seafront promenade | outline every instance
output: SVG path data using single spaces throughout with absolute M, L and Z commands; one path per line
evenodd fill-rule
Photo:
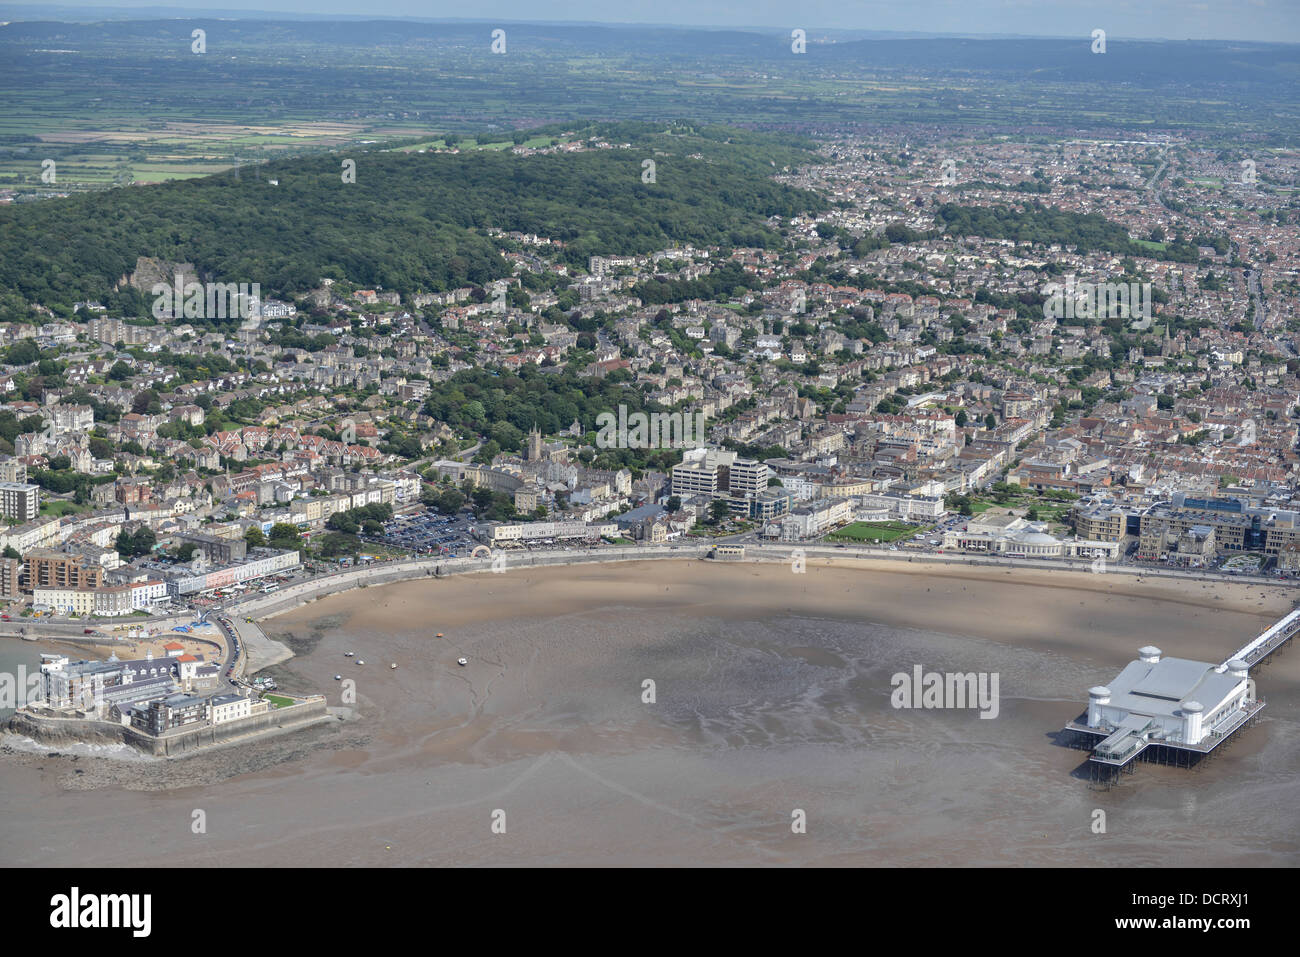
M 376 563 L 316 577 L 284 587 L 269 595 L 257 595 L 226 606 L 226 612 L 237 622 L 249 653 L 240 673 L 251 673 L 292 656 L 290 651 L 244 619 L 265 620 L 320 598 L 356 589 L 424 578 L 440 578 L 470 574 L 516 574 L 526 568 L 648 561 L 715 561 L 720 564 L 741 563 L 786 564 L 815 574 L 816 567 L 851 561 L 867 561 L 900 567 L 923 564 L 986 568 L 990 574 L 999 569 L 1014 577 L 1016 571 L 1072 571 L 1142 580 L 1155 579 L 1278 586 L 1280 580 L 1259 576 L 1226 576 L 1173 569 L 1110 565 L 1100 566 L 1090 561 L 1048 560 L 924 552 L 913 556 L 891 551 L 887 547 L 772 544 L 747 545 L 742 559 L 710 559 L 715 542 L 691 543 L 669 545 L 602 548 L 594 550 L 550 550 L 498 552 L 488 555 L 450 559 L 426 558 Z
M 813 573 L 818 565 L 861 560 L 902 567 L 920 564 L 998 569 L 1014 576 L 1017 570 L 1086 572 L 1102 576 L 1243 584 L 1277 587 L 1285 582 L 1265 576 L 1225 575 L 1191 570 L 1111 564 L 1099 565 L 1089 560 L 1033 559 L 924 551 L 913 554 L 891 550 L 886 546 L 866 546 L 780 543 L 746 544 L 743 559 L 710 559 L 715 542 L 691 542 L 667 545 L 495 552 L 474 557 L 427 557 L 371 563 L 294 582 L 270 594 L 259 594 L 224 603 L 219 612 L 230 617 L 248 654 L 238 662 L 240 674 L 250 673 L 292 656 L 280 643 L 268 639 L 255 622 L 279 615 L 319 598 L 356 589 L 416 579 L 472 574 L 513 574 L 526 568 L 639 561 L 706 560 L 728 563 L 754 562 L 802 567 L 804 574 Z M 45 638 L 98 645 L 114 643 L 112 639 L 83 636 L 87 622 L 61 623 L 25 620 L 0 626 L 0 637 L 17 637 L 21 627 L 28 639 Z M 161 632 L 192 619 L 193 615 L 173 613 L 149 619 L 131 619 L 131 623 Z
M 715 546 L 711 543 L 673 545 L 605 548 L 594 550 L 562 550 L 512 551 L 474 558 L 438 559 L 425 558 L 378 563 L 321 576 L 287 586 L 270 595 L 258 595 L 226 606 L 231 613 L 253 618 L 268 618 L 317 598 L 364 586 L 381 585 L 409 579 L 483 573 L 507 575 L 529 567 L 655 560 L 706 560 Z M 806 571 L 818 562 L 873 561 L 896 565 L 927 564 L 997 568 L 1008 570 L 1067 571 L 1156 579 L 1279 586 L 1279 579 L 1260 576 L 1228 576 L 1174 569 L 1106 564 L 1103 571 L 1091 561 L 1032 559 L 924 552 L 913 555 L 891 551 L 886 547 L 802 545 L 778 544 L 745 545 L 744 558 L 727 561 L 790 564 L 793 570 L 798 559 Z

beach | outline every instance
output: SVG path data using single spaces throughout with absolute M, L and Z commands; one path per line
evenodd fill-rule
M 318 600 L 262 623 L 296 655 L 268 671 L 286 691 L 323 692 L 346 721 L 242 747 L 167 763 L 9 753 L 0 780 L 10 864 L 344 865 L 907 865 L 1294 866 L 1300 857 L 1300 655 L 1285 653 L 1253 675 L 1267 704 L 1261 722 L 1196 771 L 1143 764 L 1116 789 L 1093 791 L 1080 771 L 1087 754 L 1061 746 L 1056 733 L 1085 707 L 1088 687 L 1110 680 L 1147 643 L 1172 656 L 1218 662 L 1294 607 L 1295 589 L 1101 574 L 893 562 L 809 561 L 802 575 L 785 565 L 687 560 L 534 568 L 365 588 Z M 972 709 L 904 710 L 890 705 L 891 675 L 927 671 L 996 673 L 1001 705 L 991 721 Z M 191 834 L 192 810 L 206 811 L 207 832 Z M 355 702 L 345 701 L 336 674 L 355 682 Z M 1093 831 L 1095 809 L 1107 811 L 1107 833 Z

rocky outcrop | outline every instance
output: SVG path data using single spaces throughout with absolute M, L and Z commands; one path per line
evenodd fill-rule
M 182 277 L 182 284 L 200 281 L 196 268 L 193 263 L 178 263 L 156 258 L 142 256 L 137 259 L 136 268 L 129 278 L 129 284 L 144 293 L 151 293 L 154 285 L 160 282 L 169 286 L 174 286 L 176 274 L 180 273 Z

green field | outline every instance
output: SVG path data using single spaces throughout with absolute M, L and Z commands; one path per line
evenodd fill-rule
M 284 118 L 289 133 L 250 131 L 248 124 L 231 122 L 218 125 L 143 123 L 139 117 L 122 114 L 115 119 L 121 125 L 97 124 L 90 118 L 52 122 L 21 116 L 0 117 L 0 142 L 9 137 L 36 136 L 43 141 L 37 146 L 0 153 L 0 184 L 26 192 L 65 192 L 135 183 L 154 183 L 212 175 L 237 165 L 255 165 L 283 155 L 318 152 L 326 148 L 355 147 L 427 132 L 427 123 L 397 122 L 375 125 L 358 122 L 326 125 L 305 117 Z M 461 151 L 510 149 L 514 144 L 510 139 L 480 141 L 468 136 L 456 144 Z M 404 152 L 448 149 L 442 138 L 397 148 Z M 43 183 L 41 159 L 56 159 L 54 183 Z M 553 136 L 531 136 L 521 145 L 531 148 L 548 147 Z M 96 119 L 112 120 L 107 114 Z
M 1072 503 L 1065 503 L 1041 499 L 1029 495 L 1010 499 L 1004 502 L 976 499 L 971 501 L 971 510 L 973 514 L 978 515 L 992 508 L 1035 509 L 1036 518 L 1030 520 L 1045 522 L 1061 522 L 1069 513 Z
M 481 142 L 473 137 L 466 137 L 456 143 L 456 147 L 462 151 L 487 149 L 496 150 L 510 149 L 515 145 L 512 140 L 485 140 Z M 403 152 L 408 152 L 424 150 L 440 150 L 448 148 L 444 139 L 437 139 L 397 148 Z M 528 148 L 539 148 L 548 146 L 553 138 L 566 142 L 570 141 L 571 137 L 553 137 L 548 135 L 530 137 L 519 145 Z
M 1029 520 L 1051 523 L 1060 523 L 1066 518 L 1073 504 L 1078 498 L 1077 494 L 1061 491 L 1037 492 L 1027 488 L 999 482 L 992 487 L 992 494 L 969 498 L 970 514 L 979 515 L 993 507 L 1014 510 L 1034 510 L 1035 514 Z M 950 501 L 950 507 L 957 508 L 956 503 Z
M 788 38 L 753 31 L 661 30 L 553 24 L 512 25 L 508 57 L 490 54 L 485 23 L 319 22 L 225 19 L 219 22 L 151 18 L 84 23 L 32 22 L 0 31 L 0 188 L 33 196 L 179 178 L 288 155 L 413 142 L 436 149 L 447 132 L 479 137 L 460 144 L 465 149 L 504 150 L 515 130 L 538 131 L 525 145 L 538 146 L 597 116 L 659 122 L 686 116 L 706 125 L 766 125 L 773 129 L 845 129 L 870 123 L 957 127 L 979 140 L 1023 129 L 1095 127 L 1142 134 L 1145 129 L 1209 132 L 1222 142 L 1291 147 L 1300 135 L 1300 115 L 1291 107 L 1299 57 L 1292 48 L 1238 42 L 1125 42 L 1100 59 L 1072 39 L 861 39 L 824 43 L 792 63 Z M 197 57 L 189 36 L 195 21 L 212 30 L 209 50 Z M 57 183 L 40 179 L 45 158 L 58 161 Z M 1203 81 L 1186 82 L 1188 57 L 1194 56 Z
M 855 522 L 828 535 L 828 540 L 841 541 L 863 541 L 888 542 L 903 538 L 917 531 L 914 527 L 898 522 L 871 523 L 867 522 Z
M 289 706 L 294 703 L 292 699 L 287 697 L 270 694 L 264 694 L 263 698 L 271 703 L 272 706 L 277 709 Z

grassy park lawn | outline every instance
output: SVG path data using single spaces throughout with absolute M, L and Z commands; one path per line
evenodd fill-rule
M 64 500 L 52 499 L 40 504 L 40 514 L 44 516 L 59 517 L 70 514 L 74 514 L 89 510 L 89 506 L 78 505 L 72 502 Z
M 867 522 L 855 522 L 828 535 L 828 540 L 839 541 L 867 541 L 884 542 L 893 541 L 915 533 L 915 529 L 911 526 L 896 522 L 871 523 Z

